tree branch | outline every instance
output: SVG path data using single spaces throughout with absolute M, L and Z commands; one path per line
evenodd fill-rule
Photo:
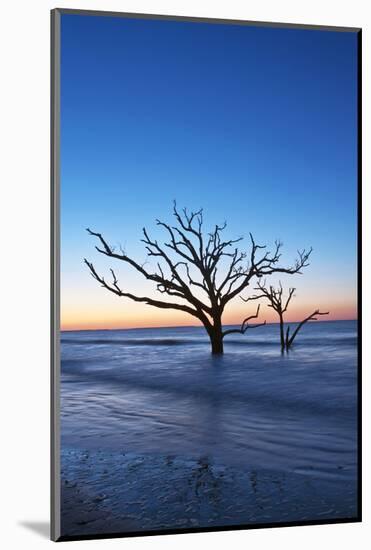
M 266 247 L 261 245 L 257 245 L 252 235 L 250 235 L 252 246 L 250 257 L 250 266 L 248 270 L 244 275 L 240 284 L 234 289 L 224 295 L 221 301 L 224 306 L 231 300 L 242 292 L 249 284 L 251 279 L 255 276 L 258 278 L 277 273 L 296 274 L 300 274 L 302 269 L 309 265 L 308 260 L 312 252 L 312 248 L 308 250 L 298 251 L 298 256 L 293 266 L 286 268 L 276 265 L 281 257 L 280 250 L 283 244 L 279 241 L 276 241 L 275 245 L 275 249 L 273 253 L 267 252 L 259 259 L 257 259 L 257 253 L 259 249 L 265 249 Z
M 188 285 L 183 280 L 177 270 L 178 263 L 174 264 L 162 248 L 158 245 L 157 241 L 151 241 L 145 228 L 143 228 L 144 238 L 142 241 L 147 244 L 148 255 L 162 257 L 169 267 L 172 275 L 171 279 L 166 278 L 161 267 L 159 268 L 160 273 L 151 273 L 139 264 L 122 252 L 118 255 L 106 241 L 101 234 L 87 229 L 89 234 L 98 238 L 104 248 L 96 247 L 97 251 L 109 257 L 117 259 L 129 264 L 148 280 L 155 282 L 158 291 L 169 295 L 178 297 L 191 303 L 197 310 L 202 310 L 208 314 L 212 313 L 210 307 L 206 305 L 193 295 Z
M 259 315 L 260 305 L 258 305 L 257 310 L 255 314 L 251 315 L 244 319 L 239 329 L 229 329 L 225 330 L 222 334 L 222 338 L 223 338 L 227 335 L 237 333 L 244 334 L 248 329 L 255 328 L 266 325 L 266 320 L 262 323 L 251 325 L 250 326 L 249 321 L 258 317 Z
M 84 258 L 84 262 L 88 267 L 93 278 L 97 280 L 101 285 L 109 291 L 121 297 L 125 297 L 137 302 L 141 302 L 158 308 L 167 309 L 173 309 L 185 312 L 200 319 L 199 312 L 185 305 L 181 304 L 160 301 L 147 297 L 140 297 L 127 292 L 123 292 L 118 285 L 118 281 L 114 272 L 112 269 L 110 270 L 113 278 L 112 284 L 107 283 L 104 278 L 99 275 L 96 271 L 93 264 Z
M 303 325 L 309 321 L 314 321 L 318 320 L 316 316 L 328 315 L 330 313 L 328 312 L 321 312 L 317 309 L 311 314 L 299 323 L 292 335 L 293 336 L 289 337 L 289 326 L 286 335 L 286 349 L 289 349 L 292 345 L 295 338 L 303 326 Z

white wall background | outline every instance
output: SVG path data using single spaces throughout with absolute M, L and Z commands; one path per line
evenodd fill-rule
M 366 1 L 270 0 L 259 1 L 239 0 L 218 1 L 206 0 L 60 0 L 57 4 L 49 0 L 10 0 L 2 5 L 0 23 L 0 88 L 1 170 L 0 185 L 0 343 L 1 375 L 0 394 L 1 418 L 0 485 L 0 540 L 4 548 L 39 548 L 54 544 L 47 539 L 47 524 L 49 517 L 49 9 L 56 7 L 108 10 L 330 25 L 363 27 L 364 79 L 364 212 L 370 205 L 369 172 L 366 153 L 370 151 L 370 71 L 368 53 L 371 49 L 370 31 L 371 19 Z M 364 524 L 255 530 L 242 532 L 213 533 L 99 541 L 70 542 L 73 548 L 116 548 L 123 545 L 132 550 L 172 548 L 174 544 L 181 550 L 189 547 L 244 548 L 307 549 L 333 547 L 340 549 L 351 548 L 366 549 L 366 537 L 371 535 L 370 520 L 370 440 L 369 433 L 370 403 L 370 347 L 368 343 L 370 326 L 370 297 L 365 288 L 364 338 L 365 342 L 364 375 L 364 488 Z M 370 278 L 370 251 L 364 246 L 365 282 Z M 365 240 L 370 231 L 370 210 L 365 221 Z

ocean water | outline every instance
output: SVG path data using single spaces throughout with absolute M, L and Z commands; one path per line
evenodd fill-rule
M 249 331 L 244 335 L 232 335 L 225 339 L 225 354 L 219 357 L 212 357 L 207 336 L 203 328 L 190 327 L 102 331 L 70 331 L 61 333 L 61 420 L 62 448 L 155 455 L 174 455 L 188 457 L 204 457 L 231 466 L 307 475 L 341 487 L 341 482 L 356 482 L 357 446 L 357 326 L 355 321 L 309 323 L 303 328 L 289 354 L 281 355 L 278 339 L 278 325 L 269 325 Z

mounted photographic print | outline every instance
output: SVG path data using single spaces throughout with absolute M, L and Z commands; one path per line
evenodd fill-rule
M 360 93 L 361 30 L 356 29 L 126 14 L 57 9 L 52 11 L 52 539 L 62 540 L 360 521 L 360 279 L 359 275 Z

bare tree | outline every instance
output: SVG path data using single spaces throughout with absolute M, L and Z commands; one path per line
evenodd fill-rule
M 110 258 L 122 261 L 129 265 L 146 279 L 152 281 L 160 294 L 177 299 L 172 301 L 155 299 L 147 296 L 139 296 L 121 289 L 115 273 L 111 268 L 112 282 L 108 283 L 103 276 L 99 276 L 92 262 L 84 260 L 94 278 L 107 290 L 119 296 L 160 308 L 182 311 L 198 319 L 204 326 L 210 339 L 213 354 L 223 354 L 223 340 L 226 335 L 237 333 L 244 333 L 249 329 L 260 325 L 248 323 L 259 316 L 259 305 L 255 313 L 246 317 L 239 328 L 222 329 L 222 316 L 227 304 L 245 290 L 253 278 L 266 276 L 276 273 L 284 273 L 291 274 L 300 273 L 302 268 L 306 267 L 311 250 L 299 252 L 298 258 L 291 267 L 282 267 L 278 265 L 281 255 L 281 243 L 277 241 L 273 252 L 263 251 L 258 259 L 259 251 L 267 247 L 256 244 L 250 233 L 251 249 L 248 259 L 246 253 L 239 251 L 236 245 L 242 238 L 222 240 L 222 234 L 227 224 L 218 225 L 209 233 L 203 232 L 203 210 L 189 213 L 185 208 L 180 213 L 174 203 L 173 214 L 175 218 L 175 226 L 156 220 L 157 225 L 163 228 L 169 239 L 161 245 L 149 236 L 147 230 L 143 227 L 143 240 L 148 256 L 156 259 L 156 270 L 151 270 L 128 256 L 122 248 L 117 252 L 114 247 L 110 246 L 101 234 L 87 229 L 88 233 L 98 239 L 97 251 Z
M 263 283 L 258 281 L 256 290 L 260 292 L 253 296 L 246 298 L 241 297 L 244 302 L 266 298 L 269 302 L 268 306 L 274 309 L 279 316 L 280 328 L 280 342 L 282 351 L 286 350 L 287 352 L 291 347 L 295 338 L 305 323 L 317 320 L 317 316 L 328 315 L 330 312 L 321 312 L 317 309 L 297 325 L 292 335 L 290 337 L 290 326 L 287 327 L 285 332 L 285 327 L 284 314 L 287 310 L 291 300 L 294 296 L 295 288 L 290 288 L 285 299 L 283 288 L 281 282 L 279 283 L 279 287 L 275 288 L 272 286 L 267 287 L 265 282 Z

